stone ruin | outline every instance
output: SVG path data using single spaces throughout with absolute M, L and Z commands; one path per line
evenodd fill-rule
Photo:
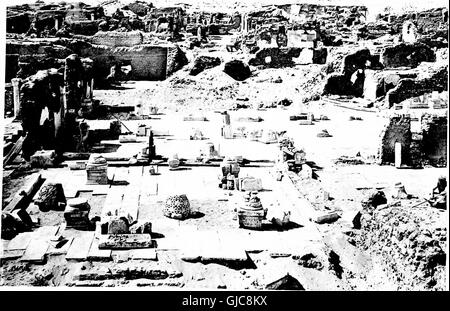
M 399 115 L 390 117 L 388 124 L 380 135 L 381 139 L 378 155 L 379 164 L 392 164 L 396 162 L 395 147 L 396 143 L 401 143 L 401 164 L 414 167 L 421 167 L 424 165 L 431 165 L 439 167 L 446 167 L 447 163 L 447 116 L 437 115 L 436 114 L 424 113 L 420 117 L 413 121 L 410 115 Z M 411 122 L 420 122 L 419 130 L 412 131 Z

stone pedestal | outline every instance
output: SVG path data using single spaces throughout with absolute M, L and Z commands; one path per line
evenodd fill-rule
M 90 206 L 86 199 L 80 198 L 76 198 L 74 199 L 68 200 L 66 208 L 64 212 L 64 218 L 66 222 L 66 228 L 72 228 L 76 229 L 83 230 L 89 229 L 90 225 L 89 214 L 90 210 Z

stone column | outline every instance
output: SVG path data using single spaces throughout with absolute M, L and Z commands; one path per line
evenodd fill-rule
M 54 27 L 57 32 L 60 28 L 60 24 L 59 17 L 57 17 L 54 19 L 55 23 Z
M 13 96 L 14 112 L 14 116 L 16 119 L 19 115 L 20 107 L 20 82 L 21 80 L 17 78 L 13 78 L 11 81 L 13 89 Z

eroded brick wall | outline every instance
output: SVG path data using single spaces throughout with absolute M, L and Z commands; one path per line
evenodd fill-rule
M 443 116 L 438 116 L 430 114 L 424 114 L 422 117 L 421 122 L 423 134 L 422 133 L 423 141 L 422 139 L 423 152 L 425 159 L 433 165 L 442 166 L 447 166 L 447 117 Z

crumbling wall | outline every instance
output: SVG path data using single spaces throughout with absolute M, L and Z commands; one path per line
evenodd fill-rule
M 385 128 L 380 135 L 381 139 L 381 144 L 379 150 L 379 160 L 380 164 L 387 164 L 395 162 L 395 143 L 401 143 L 402 147 L 402 164 L 410 164 L 410 146 L 412 138 L 411 127 L 411 118 L 407 115 L 403 115 L 401 116 L 394 116 L 390 118 L 389 122 Z
M 395 207 L 390 207 L 382 209 L 377 209 L 371 214 L 364 214 L 361 218 L 361 229 L 357 244 L 369 252 L 381 262 L 386 272 L 398 286 L 398 290 L 445 290 L 447 281 L 445 276 L 446 252 L 446 236 L 447 232 L 444 215 L 441 211 L 429 207 L 421 208 Z
M 354 72 L 360 69 L 372 68 L 380 68 L 379 57 L 378 55 L 372 55 L 369 49 L 362 49 L 350 54 L 346 55 L 343 60 L 343 66 L 342 73 L 347 76 L 351 76 Z
M 292 47 L 282 48 L 274 47 L 272 48 L 265 48 L 258 51 L 255 55 L 255 57 L 249 60 L 249 65 L 254 66 L 262 66 L 266 68 L 279 68 L 288 67 L 292 66 L 296 64 L 296 58 L 301 59 L 302 63 L 309 64 L 325 64 L 326 62 L 328 53 L 326 48 L 306 48 Z
M 49 42 L 42 42 L 22 41 L 12 40 L 7 42 L 6 49 L 6 54 L 31 55 L 46 55 L 49 57 L 59 58 L 62 59 L 73 53 L 72 50 L 64 46 L 56 44 Z
M 424 44 L 420 43 L 409 44 L 405 43 L 401 43 L 401 44 L 390 47 L 386 47 L 383 51 L 380 58 L 381 62 L 385 68 L 389 68 L 408 67 L 414 68 L 418 66 L 421 62 L 432 62 L 436 61 L 436 56 L 433 50 L 428 46 Z
M 99 28 L 98 26 L 101 21 L 99 20 L 92 21 L 88 20 L 78 20 L 76 21 L 72 21 L 68 22 L 69 27 L 69 31 L 74 34 L 78 34 L 82 35 L 91 36 L 97 33 Z
M 41 70 L 44 70 L 52 68 L 61 69 L 64 65 L 64 60 L 58 58 L 48 57 L 43 54 L 39 55 L 21 55 L 18 60 L 18 66 L 19 70 L 17 72 L 16 77 L 21 78 L 25 78 L 34 74 Z
M 82 56 L 91 58 L 94 62 L 94 78 L 96 83 L 104 81 L 110 72 L 110 68 L 117 64 L 124 66 L 131 65 L 130 79 L 141 80 L 164 80 L 171 74 L 188 63 L 185 53 L 176 45 L 172 44 L 157 45 L 151 44 L 143 44 L 131 47 L 118 47 L 114 48 L 102 45 L 93 45 L 82 40 L 61 40 L 60 42 L 70 48 L 76 53 Z
M 432 64 L 431 66 L 426 63 L 422 63 L 419 67 L 419 73 L 416 79 L 411 79 L 409 78 L 400 80 L 396 87 L 390 90 L 386 95 L 387 101 L 391 108 L 395 103 L 399 103 L 409 98 L 416 97 L 427 93 L 431 93 L 434 91 L 442 92 L 448 90 L 448 64 Z
M 51 68 L 62 68 L 64 63 L 65 58 L 72 54 L 76 54 L 82 57 L 87 57 L 93 59 L 93 66 L 94 78 L 97 84 L 105 80 L 110 73 L 110 68 L 117 64 L 125 66 L 131 65 L 132 69 L 130 78 L 138 80 L 163 80 L 169 75 L 178 70 L 188 63 L 188 61 L 183 51 L 176 45 L 171 44 L 159 45 L 146 44 L 129 47 L 118 47 L 114 48 L 103 45 L 95 45 L 80 39 L 60 39 L 52 43 L 44 41 L 42 42 L 27 42 L 11 41 L 7 43 L 7 55 L 20 55 L 17 62 L 9 64 L 8 71 L 12 75 L 15 70 L 14 66 L 19 67 L 19 76 L 24 78 L 35 73 L 39 70 Z
M 301 48 L 264 48 L 256 53 L 255 57 L 249 60 L 249 65 L 254 66 L 262 66 L 272 68 L 280 68 L 284 67 L 293 66 L 294 62 L 292 58 L 296 58 L 300 56 Z
M 442 7 L 444 8 L 436 8 L 420 12 L 414 13 L 408 13 L 396 15 L 390 14 L 381 14 L 377 16 L 377 20 L 380 21 L 388 22 L 390 26 L 390 34 L 397 34 L 401 32 L 403 23 L 408 20 L 412 21 L 417 27 L 418 32 L 422 34 L 442 28 L 448 28 L 448 8 Z
M 63 107 L 62 95 L 63 75 L 54 69 L 49 70 L 43 70 L 38 72 L 34 75 L 27 78 L 23 83 L 20 89 L 20 106 L 19 117 L 22 122 L 22 126 L 27 135 L 22 148 L 24 158 L 28 160 L 33 153 L 41 148 L 46 149 L 54 149 L 56 133 L 59 124 L 56 124 L 59 118 L 55 118 L 55 114 L 60 114 Z M 44 124 L 40 124 L 41 114 L 46 107 L 49 112 L 47 120 Z
M 183 67 L 188 64 L 188 60 L 185 54 L 181 49 L 179 46 L 175 45 L 173 46 L 168 46 L 167 55 L 167 61 L 166 76 L 169 76 Z
M 350 95 L 359 97 L 363 96 L 365 88 L 365 69 L 378 69 L 382 67 L 379 61 L 379 55 L 372 55 L 369 49 L 362 49 L 344 56 L 342 50 L 339 54 L 334 50 L 333 55 L 334 61 L 330 62 L 326 69 L 328 73 L 333 72 L 327 78 L 324 86 L 323 95 L 333 94 L 338 95 Z M 335 72 L 340 69 L 340 74 Z
M 139 31 L 120 32 L 116 31 L 109 31 L 105 32 L 101 31 L 91 37 L 90 40 L 92 44 L 100 45 L 104 45 L 110 47 L 132 47 L 143 43 L 143 34 Z
M 38 71 L 53 68 L 61 68 L 66 57 L 74 53 L 72 50 L 64 46 L 47 42 L 30 42 L 8 41 L 6 47 L 6 55 L 7 61 L 5 65 L 7 81 L 15 77 L 22 78 L 26 78 L 37 73 Z
M 431 163 L 429 164 L 445 167 L 447 166 L 447 116 L 439 116 L 427 113 L 422 115 L 421 121 L 422 135 L 422 142 L 423 154 L 426 160 L 427 160 Z
M 27 13 L 18 13 L 20 14 L 16 14 L 8 16 L 7 15 L 6 24 L 6 29 L 7 33 L 26 33 L 30 27 L 31 23 L 31 19 L 29 14 Z
M 386 95 L 387 92 L 392 89 L 395 88 L 402 79 L 415 79 L 417 76 L 417 72 L 410 70 L 375 70 L 365 69 L 364 92 L 364 98 L 374 101 L 378 98 Z
M 167 75 L 167 63 L 168 49 L 166 46 L 140 45 L 141 46 L 131 47 L 109 48 L 102 46 L 94 46 L 90 49 L 86 51 L 87 56 L 94 60 L 94 69 L 96 80 L 104 80 L 109 73 L 112 66 L 119 63 L 122 66 L 131 65 L 132 70 L 130 76 L 131 79 L 140 80 L 164 80 Z

